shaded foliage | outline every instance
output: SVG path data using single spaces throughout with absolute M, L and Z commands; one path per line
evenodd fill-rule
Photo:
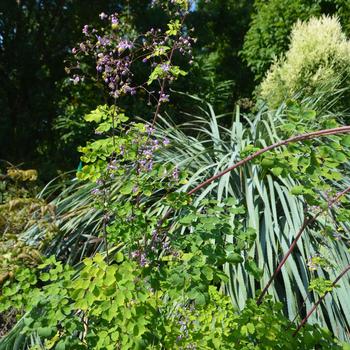
M 55 162 L 62 165 L 66 162 L 65 156 L 56 152 L 56 147 L 52 125 L 57 113 L 57 104 L 60 94 L 56 85 L 66 76 L 64 69 L 64 61 L 70 49 L 79 39 L 81 35 L 81 27 L 87 22 L 96 21 L 98 13 L 111 7 L 111 1 L 104 0 L 92 1 L 86 7 L 86 1 L 30 0 L 17 1 L 13 0 L 3 0 L 0 5 L 0 75 L 1 79 L 0 90 L 0 104 L 1 108 L 0 125 L 0 157 L 17 162 L 25 161 L 33 164 L 40 159 L 40 166 L 46 173 L 53 166 L 49 163 Z

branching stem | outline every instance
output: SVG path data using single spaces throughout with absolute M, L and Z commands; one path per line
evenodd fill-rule
M 296 330 L 294 331 L 293 336 L 294 338 L 300 330 L 305 324 L 309 318 L 316 309 L 324 299 L 328 293 L 327 291 L 324 295 L 319 298 L 319 299 L 309 311 L 305 317 L 298 326 Z M 337 277 L 333 282 L 331 287 L 335 287 L 339 280 L 349 271 L 350 271 L 350 265 L 348 265 Z
M 295 248 L 298 241 L 305 230 L 310 224 L 314 223 L 319 216 L 334 205 L 336 203 L 346 194 L 350 192 L 350 186 L 344 190 L 336 195 L 333 199 L 329 201 L 327 207 L 319 211 L 313 216 L 308 219 L 305 219 L 303 224 L 299 230 L 298 233 L 294 239 L 287 252 L 281 261 L 266 285 L 262 291 L 257 301 L 257 305 L 261 304 L 263 298 L 267 292 L 268 289 L 277 276 L 280 271 Z

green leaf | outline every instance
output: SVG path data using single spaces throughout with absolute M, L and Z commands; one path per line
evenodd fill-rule
M 350 147 L 350 135 L 346 135 L 344 136 L 343 136 L 341 140 L 341 144 L 346 147 Z
M 316 111 L 312 110 L 307 110 L 309 111 L 304 111 L 302 114 L 302 119 L 304 119 L 309 120 L 307 121 L 313 120 L 315 119 L 317 114 Z
M 124 259 L 124 255 L 123 253 L 119 251 L 119 252 L 116 253 L 114 258 L 117 263 L 121 263 Z
M 40 337 L 47 338 L 49 337 L 54 333 L 55 329 L 56 328 L 50 327 L 39 327 L 38 329 L 37 327 L 37 332 Z
M 194 214 L 190 214 L 188 215 L 187 215 L 183 217 L 179 220 L 179 223 L 184 224 L 190 224 L 195 221 L 197 220 L 197 216 Z
M 99 125 L 96 129 L 96 132 L 99 133 L 103 133 L 108 131 L 112 128 L 112 124 L 108 122 L 104 122 L 100 124 Z
M 261 166 L 265 168 L 269 168 L 273 167 L 273 166 L 275 162 L 276 161 L 272 158 L 264 158 L 261 163 Z
M 271 172 L 277 177 L 281 175 L 283 171 L 283 168 L 279 167 L 275 167 L 271 169 Z
M 297 185 L 293 187 L 290 192 L 292 193 L 290 194 L 296 195 L 300 195 L 304 194 L 305 190 L 304 186 L 300 185 Z
M 41 278 L 39 279 L 45 282 L 49 280 L 50 280 L 50 274 L 48 273 L 42 273 L 39 278 Z
M 124 195 L 128 195 L 128 194 L 132 193 L 132 191 L 134 187 L 134 183 L 130 182 L 128 182 L 122 186 L 120 190 L 120 193 Z
M 100 123 L 103 118 L 104 120 L 107 116 L 108 110 L 108 106 L 106 105 L 102 105 L 104 106 L 99 106 L 94 110 L 89 113 L 90 114 L 85 115 L 84 119 L 89 122 L 93 122 Z
M 263 273 L 263 271 L 257 267 L 256 262 L 251 258 L 249 258 L 245 263 L 245 267 L 249 274 L 250 273 L 256 280 L 260 279 Z
M 55 350 L 65 350 L 66 348 L 65 341 L 62 340 L 56 345 Z
M 229 263 L 233 264 L 237 264 L 243 262 L 244 259 L 243 258 L 241 255 L 241 254 L 233 252 L 229 252 L 226 257 L 226 261 Z

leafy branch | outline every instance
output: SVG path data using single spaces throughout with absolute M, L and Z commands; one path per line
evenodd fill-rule
M 350 186 L 341 192 L 328 203 L 327 207 L 319 211 L 313 216 L 308 219 L 305 219 L 303 224 L 295 238 L 289 248 L 287 252 L 281 261 L 266 285 L 263 289 L 257 301 L 257 305 L 261 304 L 262 300 L 271 284 L 277 276 L 283 266 L 286 262 L 288 258 L 295 248 L 298 241 L 305 230 L 310 224 L 314 223 L 319 216 L 334 205 L 336 203 L 346 194 L 350 192 Z
M 309 311 L 307 314 L 298 326 L 296 330 L 294 331 L 293 336 L 294 337 L 296 336 L 301 329 L 306 323 L 310 317 L 316 309 L 324 299 L 329 292 L 330 291 L 326 291 L 319 299 Z M 335 287 L 339 280 L 349 271 L 350 271 L 350 265 L 348 265 L 337 277 L 333 282 L 331 287 Z

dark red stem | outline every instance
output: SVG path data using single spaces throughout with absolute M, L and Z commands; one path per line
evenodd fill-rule
M 308 320 L 309 318 L 319 305 L 324 299 L 325 297 L 329 292 L 326 292 L 323 296 L 319 298 L 319 299 L 309 311 L 305 317 L 298 326 L 296 330 L 294 331 L 293 336 L 293 337 L 297 335 L 297 334 L 300 330 L 305 324 Z M 337 277 L 333 282 L 331 287 L 335 287 L 338 282 L 350 269 L 350 265 L 348 265 Z
M 305 219 L 303 224 L 297 234 L 289 248 L 287 252 L 281 261 L 266 285 L 262 291 L 257 301 L 257 305 L 261 304 L 263 298 L 267 292 L 268 289 L 286 262 L 288 258 L 295 248 L 296 245 L 302 234 L 305 230 L 307 226 L 315 222 L 318 217 L 324 212 L 333 206 L 337 202 L 338 202 L 341 197 L 350 192 L 350 186 L 348 188 L 337 194 L 333 199 L 328 202 L 328 206 L 324 209 L 322 209 L 312 217 L 308 219 Z
M 345 126 L 343 127 L 335 128 L 331 129 L 327 129 L 309 133 L 304 134 L 291 137 L 285 140 L 280 141 L 264 148 L 252 154 L 244 159 L 240 161 L 218 174 L 206 180 L 187 193 L 191 195 L 209 184 L 229 172 L 243 165 L 256 158 L 262 154 L 269 151 L 282 146 L 286 145 L 290 143 L 316 138 L 321 136 L 325 136 L 338 134 L 350 132 L 350 126 Z

